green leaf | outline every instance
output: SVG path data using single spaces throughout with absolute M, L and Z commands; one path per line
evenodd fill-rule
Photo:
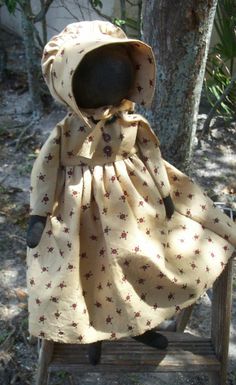
M 14 13 L 16 9 L 17 4 L 17 0 L 4 0 L 3 3 L 4 4 L 5 4 L 9 12 L 10 13 Z
M 125 23 L 126 25 L 126 21 L 122 19 L 116 18 L 114 18 L 113 21 L 114 24 L 120 27 L 122 27 Z
M 235 67 L 236 59 L 236 4 L 235 0 L 218 0 L 216 16 L 214 23 L 218 37 L 218 41 L 210 51 L 208 57 L 206 68 L 206 77 L 205 84 L 206 96 L 212 107 L 223 94 L 226 88 L 230 84 L 233 74 L 233 68 Z M 217 111 L 227 117 L 235 117 L 236 111 L 236 83 L 222 102 Z
M 99 8 L 102 9 L 103 5 L 102 1 L 98 0 L 92 0 L 92 3 L 94 6 Z

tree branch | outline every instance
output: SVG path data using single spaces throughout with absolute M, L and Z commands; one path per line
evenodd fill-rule
M 45 44 L 43 42 L 41 38 L 38 30 L 37 29 L 35 25 L 34 26 L 34 31 L 35 37 L 38 43 L 40 48 L 43 49 Z
M 45 16 L 50 6 L 54 0 L 45 0 L 44 5 L 41 9 L 38 14 L 33 17 L 34 24 L 35 23 L 41 21 Z
M 132 6 L 140 6 L 142 2 L 143 1 L 137 1 L 139 2 L 135 3 L 129 0 L 126 0 L 127 2 L 128 3 Z
M 102 13 L 101 11 L 96 8 L 92 1 L 93 0 L 89 0 L 89 2 L 92 8 L 99 16 L 104 18 L 109 21 L 112 22 L 112 18 L 108 16 L 107 15 Z
M 67 3 L 63 0 L 61 0 L 61 5 L 69 14 L 73 18 L 78 21 L 79 21 L 78 15 L 77 17 L 74 13 L 73 15 L 73 13 L 68 7 L 66 4 Z
M 82 6 L 80 5 L 78 0 L 77 1 L 75 0 L 75 2 L 79 9 L 83 20 L 86 20 L 84 13 L 82 9 Z

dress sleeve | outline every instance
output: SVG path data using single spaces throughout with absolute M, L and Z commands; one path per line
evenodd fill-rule
M 170 195 L 170 185 L 168 176 L 165 165 L 163 159 L 161 155 L 160 147 L 160 143 L 157 137 L 149 125 L 147 121 L 140 121 L 137 138 L 137 143 L 139 150 L 141 158 L 146 166 L 154 181 L 162 197 L 165 198 Z
M 51 214 L 55 203 L 55 196 L 57 183 L 58 173 L 60 165 L 60 126 L 57 125 L 54 129 L 49 137 L 42 147 L 38 156 L 33 166 L 31 177 L 30 200 L 30 214 L 32 215 L 47 216 Z

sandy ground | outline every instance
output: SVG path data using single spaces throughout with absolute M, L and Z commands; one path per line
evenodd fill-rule
M 37 151 L 53 127 L 64 115 L 65 111 L 57 106 L 52 107 L 50 113 L 45 115 L 29 127 L 24 136 L 20 138 L 23 129 L 31 123 L 30 110 L 30 102 L 28 92 L 25 88 L 25 72 L 16 75 L 14 71 L 14 59 L 13 50 L 18 56 L 23 54 L 20 41 L 13 40 L 10 46 L 14 48 L 8 52 L 8 80 L 2 83 L 2 91 L 0 97 L 0 102 L 2 106 L 0 114 L 0 263 L 0 293 L 1 297 L 0 316 L 0 385 L 22 385 L 33 384 L 33 379 L 37 365 L 37 346 L 34 341 L 30 341 L 27 329 L 27 296 L 25 276 L 25 260 L 26 256 L 25 235 L 27 226 L 29 203 L 29 183 L 30 171 Z M 236 146 L 235 123 L 226 126 L 219 118 L 215 123 L 213 131 L 213 137 L 196 143 L 193 156 L 193 166 L 191 172 L 195 180 L 199 182 L 214 199 L 225 202 L 232 207 L 236 207 L 236 183 L 235 179 L 236 159 L 235 154 Z M 102 377 L 85 374 L 81 377 L 71 376 L 63 371 L 53 375 L 50 385 L 84 384 L 117 384 L 150 385 L 155 382 L 160 385 L 173 384 L 206 385 L 208 380 L 200 374 L 193 376 L 176 374 L 155 375 L 147 373 L 146 374 L 116 375 L 110 374 Z M 198 335 L 208 335 L 210 327 L 210 320 L 211 294 L 209 291 L 197 304 L 188 326 L 188 330 Z M 232 319 L 230 341 L 229 368 L 227 385 L 236 385 L 236 274 L 234 274 Z M 200 128 L 203 117 L 199 121 Z

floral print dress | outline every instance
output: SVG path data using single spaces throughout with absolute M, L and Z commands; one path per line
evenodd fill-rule
M 127 38 L 120 29 L 107 22 L 96 21 L 71 24 L 45 46 L 42 64 L 45 79 L 54 97 L 68 106 L 70 112 L 54 129 L 42 148 L 33 168 L 31 179 L 31 215 L 47 216 L 47 223 L 39 245 L 33 249 L 28 249 L 27 264 L 27 277 L 29 296 L 29 330 L 32 335 L 65 343 L 88 343 L 105 339 L 117 339 L 129 335 L 134 336 L 154 327 L 196 301 L 213 283 L 225 267 L 234 250 L 236 243 L 236 225 L 218 209 L 202 190 L 185 175 L 162 159 L 158 140 L 145 119 L 134 112 L 134 101 L 147 106 L 152 98 L 155 80 L 155 64 L 151 48 L 142 42 Z M 74 71 L 85 54 L 99 46 L 118 42 L 129 45 L 136 70 L 136 81 L 129 100 L 123 100 L 119 107 L 109 106 L 93 110 L 80 110 L 74 100 L 71 83 Z M 175 211 L 171 219 L 167 218 L 163 199 L 170 194 L 175 206 Z

